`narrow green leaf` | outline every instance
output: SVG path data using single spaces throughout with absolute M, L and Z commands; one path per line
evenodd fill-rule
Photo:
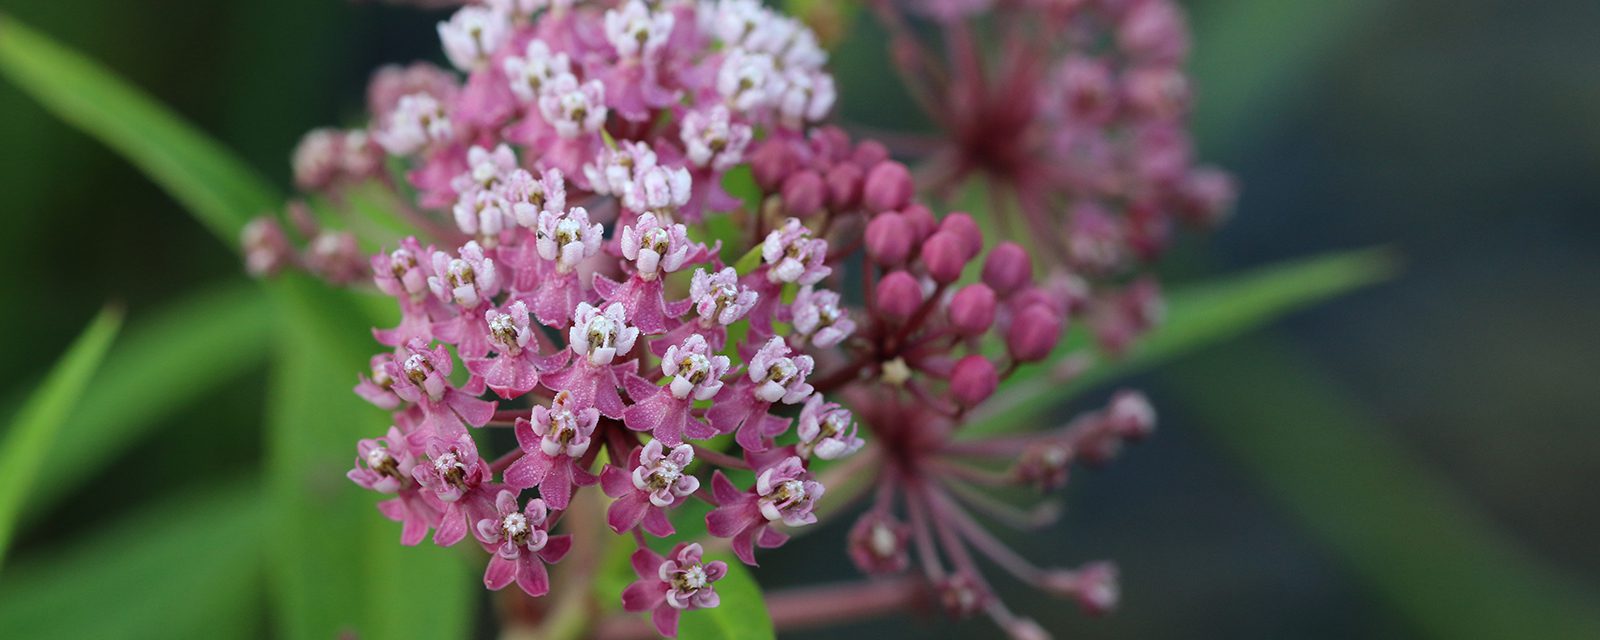
M 1161 377 L 1174 383 L 1165 387 L 1218 444 L 1259 478 L 1263 489 L 1345 562 L 1340 563 L 1392 605 L 1425 636 L 1440 638 L 1600 638 L 1600 600 L 1555 570 L 1531 558 L 1435 469 L 1408 453 L 1392 435 L 1354 405 L 1332 381 L 1279 340 L 1263 337 L 1242 341 L 1166 369 Z
M 737 260 L 737 262 L 733 265 L 737 273 L 741 276 L 745 276 L 752 272 L 761 265 L 762 255 L 762 245 L 758 244 Z
M 12 538 L 21 509 L 48 457 L 53 442 L 75 405 L 84 395 L 89 381 L 97 369 L 120 328 L 123 313 L 119 307 L 106 307 L 89 325 L 54 367 L 16 416 L 12 418 L 0 446 L 0 566 Z
M 258 636 L 261 553 L 265 515 L 254 483 L 240 482 L 165 501 L 125 519 L 100 525 L 62 551 L 22 559 L 0 579 L 0 637 L 39 640 L 97 638 L 149 639 Z
M 231 248 L 237 245 L 240 229 L 250 217 L 274 209 L 282 203 L 273 190 L 254 172 L 224 148 L 139 91 L 91 61 L 6 16 L 0 15 L 0 72 L 59 117 L 112 147 L 165 189 Z
M 398 544 L 398 529 L 375 512 L 374 499 L 343 479 L 357 439 L 383 433 L 385 417 L 350 393 L 355 374 L 366 367 L 366 354 L 374 350 L 362 307 L 349 296 L 293 275 L 268 284 L 269 297 L 279 310 L 279 360 L 273 379 L 274 406 L 269 417 L 269 493 L 274 510 L 271 573 L 279 608 L 275 613 L 280 635 L 296 638 L 326 638 L 353 631 L 364 637 L 449 637 L 469 630 L 468 578 L 452 553 L 432 548 L 405 549 Z M 229 246 L 236 247 L 238 231 L 249 217 L 278 206 L 279 198 L 256 174 L 219 145 L 104 69 L 9 19 L 0 19 L 0 71 L 63 119 L 115 148 L 182 203 Z
M 35 487 L 24 506 L 27 514 L 36 514 L 83 484 L 92 474 L 161 424 L 161 420 L 264 364 L 271 331 L 270 307 L 259 289 L 241 280 L 199 291 L 146 318 L 135 317 L 90 383 L 95 391 L 78 402 L 69 419 L 72 428 L 61 431 L 46 457 L 58 471 L 51 482 Z
M 1381 280 L 1392 274 L 1394 258 L 1384 249 L 1367 249 L 1298 260 L 1175 291 L 1168 298 L 1168 314 L 1163 324 L 1146 336 L 1123 358 L 1102 363 L 1064 383 L 1054 374 L 1063 356 L 1084 351 L 1089 338 L 1081 327 L 1069 336 L 1068 343 L 1056 360 L 1030 366 L 1020 371 L 962 432 L 971 435 L 1026 428 L 1040 414 L 1073 398 L 1076 394 L 1108 380 L 1133 373 L 1261 327 L 1294 311 Z
M 280 635 L 292 638 L 326 638 L 348 633 L 377 638 L 445 638 L 470 633 L 470 575 L 456 554 L 427 542 L 412 549 L 399 545 L 399 525 L 382 517 L 373 506 L 381 497 L 358 488 L 343 476 L 352 463 L 357 439 L 382 435 L 387 426 L 387 416 L 351 393 L 357 374 L 367 367 L 367 356 L 379 348 L 371 342 L 366 315 L 352 296 L 299 276 L 286 276 L 268 285 L 279 307 L 282 332 L 270 398 L 268 449 L 269 492 L 277 514 L 270 567 L 278 602 L 277 619 Z
M 775 637 L 773 624 L 760 589 L 747 567 L 729 553 L 708 554 L 708 559 L 720 560 L 727 563 L 729 570 L 727 575 L 715 584 L 721 602 L 717 608 L 684 612 L 680 619 L 678 637 L 700 640 L 767 640 Z

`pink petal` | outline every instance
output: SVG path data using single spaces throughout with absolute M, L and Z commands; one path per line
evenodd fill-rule
M 516 578 L 517 572 L 515 561 L 505 559 L 496 554 L 491 556 L 484 574 L 484 583 L 486 588 L 497 591 L 508 585 Z

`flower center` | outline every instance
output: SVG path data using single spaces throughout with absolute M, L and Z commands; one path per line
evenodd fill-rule
M 708 577 L 702 565 L 695 564 L 674 574 L 673 583 L 674 588 L 679 591 L 695 591 L 706 587 L 709 582 Z
M 423 383 L 426 379 L 434 370 L 432 364 L 421 354 L 412 354 L 405 362 L 403 366 L 404 371 L 407 377 L 413 383 L 419 385 Z
M 524 514 L 515 512 L 505 515 L 502 521 L 502 529 L 505 537 L 513 541 L 518 544 L 526 544 L 529 533 L 531 529 Z

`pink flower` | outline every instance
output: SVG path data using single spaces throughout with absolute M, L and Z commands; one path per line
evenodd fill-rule
M 626 259 L 633 261 L 636 271 L 621 285 L 596 273 L 594 284 L 597 293 L 608 301 L 622 305 L 635 326 L 645 333 L 664 333 L 669 328 L 669 319 L 680 315 L 687 310 L 687 303 L 668 304 L 664 298 L 661 275 L 675 271 L 685 263 L 692 248 L 697 254 L 705 251 L 703 246 L 690 243 L 684 224 L 662 226 L 653 213 L 645 213 L 631 226 L 624 227 L 620 237 L 621 252 Z
M 519 300 L 511 304 L 504 313 L 491 308 L 485 312 L 489 342 L 496 353 L 495 357 L 465 360 L 467 367 L 474 375 L 483 378 L 488 387 L 504 398 L 510 399 L 522 396 L 537 386 L 540 373 L 564 364 L 564 358 L 542 358 L 538 352 L 539 343 L 537 330 L 533 325 L 525 303 Z
M 637 402 L 623 411 L 623 420 L 630 429 L 651 432 L 656 439 L 669 446 L 676 446 L 686 437 L 704 440 L 718 432 L 691 414 L 694 402 L 713 398 L 723 386 L 721 379 L 731 365 L 729 357 L 713 354 L 704 338 L 697 334 L 691 334 L 681 344 L 668 347 L 662 358 L 661 371 L 671 382 L 665 386 L 658 386 L 641 379 L 630 378 L 629 394 Z
M 398 355 L 387 366 L 387 376 L 393 381 L 391 389 L 400 399 L 421 406 L 424 417 L 422 428 L 432 433 L 448 436 L 464 432 L 463 423 L 481 427 L 491 419 L 495 404 L 475 398 L 476 394 L 452 387 L 447 380 L 453 369 L 453 360 L 442 345 L 429 350 L 425 341 L 415 339 L 407 343 L 405 359 L 401 362 Z M 476 391 L 482 392 L 481 383 Z
M 425 492 L 442 504 L 442 514 L 436 526 L 434 541 L 441 546 L 452 546 L 465 537 L 468 529 L 468 522 L 475 522 L 486 514 L 490 506 L 486 488 L 491 475 L 488 466 L 479 456 L 474 442 L 468 434 L 463 433 L 453 439 L 433 437 L 426 446 L 428 462 L 415 465 L 412 469 L 412 476 Z
M 769 233 L 762 246 L 762 256 L 768 268 L 768 277 L 772 282 L 795 283 L 803 285 L 813 285 L 829 274 L 832 269 L 824 264 L 829 247 L 825 240 L 813 238 L 810 231 L 798 219 L 790 218 L 779 228 Z
M 796 404 L 810 395 L 814 389 L 805 381 L 815 365 L 810 355 L 790 356 L 791 351 L 781 337 L 774 336 L 750 358 L 746 376 L 730 387 L 723 387 L 706 415 L 710 425 L 720 433 L 737 433 L 736 440 L 746 451 L 761 452 L 769 448 L 766 440 L 783 432 L 788 426 L 788 420 L 770 416 L 767 412 L 774 403 Z
M 642 447 L 636 448 L 630 456 L 631 472 L 614 465 L 608 465 L 602 473 L 601 482 L 604 493 L 616 499 L 607 510 L 607 521 L 614 532 L 621 533 L 641 525 L 645 531 L 660 537 L 671 536 L 675 530 L 667 519 L 665 510 L 675 506 L 701 486 L 697 478 L 686 472 L 693 459 L 693 450 L 690 445 L 679 444 L 667 452 L 660 440 L 653 440 Z
M 556 77 L 546 85 L 538 101 L 539 113 L 561 138 L 572 139 L 584 134 L 597 134 L 604 125 L 607 113 L 605 98 L 605 87 L 599 80 L 590 80 L 580 84 L 572 74 L 563 74 Z
M 669 560 L 643 547 L 634 553 L 631 560 L 639 579 L 627 587 L 622 594 L 624 609 L 631 612 L 651 611 L 651 619 L 658 632 L 665 636 L 676 637 L 680 611 L 717 607 L 720 601 L 713 584 L 727 574 L 727 564 L 720 561 L 704 562 L 701 545 L 694 543 L 681 543 L 673 549 Z
M 482 247 L 476 242 L 469 242 L 460 248 L 458 257 L 452 257 L 447 253 L 435 251 L 431 258 L 433 273 L 427 280 L 429 288 L 439 299 L 452 302 L 464 308 L 474 308 L 499 292 L 500 284 L 494 261 L 486 256 Z
M 639 329 L 628 325 L 622 305 L 613 303 L 602 310 L 582 302 L 573 315 L 573 323 L 568 332 L 569 346 L 575 357 L 571 365 L 559 372 L 546 376 L 545 385 L 550 388 L 563 390 L 570 394 L 575 407 L 595 407 L 604 416 L 621 419 L 624 408 L 618 389 L 619 385 L 612 363 L 617 356 L 624 355 L 631 350 L 639 334 Z M 637 367 L 637 361 L 629 360 L 627 366 Z
M 801 288 L 789 309 L 790 321 L 798 335 L 808 338 L 813 346 L 825 348 L 837 345 L 854 332 L 856 325 L 841 307 L 839 294 L 825 289 L 816 289 L 808 285 Z
M 571 74 L 570 58 L 566 52 L 553 52 L 547 43 L 539 39 L 534 39 L 527 42 L 523 56 L 508 56 L 503 63 L 503 70 L 509 81 L 511 90 L 522 103 L 534 103 L 542 93 L 544 87 L 558 77 Z
M 426 93 L 418 93 L 401 97 L 394 109 L 387 118 L 388 125 L 374 134 L 375 139 L 388 153 L 398 156 L 411 156 L 431 146 L 447 143 L 454 139 L 454 129 L 449 115 L 438 99 Z
M 861 517 L 851 529 L 848 539 L 848 552 L 855 565 L 864 573 L 875 575 L 893 574 L 903 571 L 909 566 L 909 529 L 886 512 L 870 511 Z
M 592 407 L 573 410 L 571 393 L 563 391 L 557 393 L 549 408 L 540 406 L 533 409 L 531 422 L 519 417 L 515 424 L 515 433 L 520 446 L 525 455 L 512 464 L 504 474 L 505 483 L 513 488 L 522 489 L 538 486 L 542 497 L 551 507 L 559 510 L 566 508 L 574 487 L 595 484 L 596 478 L 585 469 L 584 456 L 589 450 L 600 413 Z
M 684 115 L 680 136 L 688 158 L 695 166 L 709 168 L 717 172 L 725 172 L 737 165 L 743 160 L 744 152 L 752 138 L 752 130 L 748 125 L 731 123 L 727 106 L 718 104 L 708 112 L 692 111 Z
M 486 7 L 468 6 L 460 9 L 447 21 L 438 23 L 437 29 L 448 58 L 460 70 L 470 72 L 487 63 L 489 59 L 511 36 L 511 28 L 508 15 Z
M 545 501 L 538 498 L 531 499 L 524 508 L 518 510 L 516 494 L 502 489 L 496 497 L 492 516 L 477 520 L 475 526 L 477 537 L 492 555 L 484 573 L 484 584 L 488 589 L 498 591 L 514 581 L 530 597 L 544 596 L 549 590 L 549 579 L 545 564 L 559 562 L 571 548 L 571 537 L 566 535 L 550 536 L 547 530 L 549 519 Z
M 663 338 L 653 342 L 652 348 L 659 356 L 667 345 L 680 343 L 689 335 L 701 335 L 713 351 L 722 350 L 726 339 L 726 327 L 744 317 L 757 305 L 760 294 L 740 283 L 736 271 L 731 267 L 725 267 L 721 271 L 709 273 L 703 269 L 697 269 L 691 278 L 689 303 L 696 314 L 695 318 L 684 322 L 670 332 Z
M 807 459 L 814 457 L 825 460 L 835 460 L 848 456 L 861 448 L 865 441 L 856 436 L 856 426 L 850 411 L 834 403 L 825 401 L 822 395 L 816 394 L 807 399 L 799 417 L 796 429 L 799 440 L 795 449 L 801 457 Z
M 518 169 L 511 172 L 501 187 L 501 195 L 509 204 L 516 224 L 532 229 L 538 230 L 542 213 L 549 212 L 558 217 L 566 211 L 566 186 L 563 172 L 558 169 L 545 169 L 537 179 L 526 170 Z
M 754 565 L 754 547 L 773 548 L 787 541 L 787 536 L 769 527 L 773 522 L 780 522 L 793 528 L 816 522 L 813 508 L 816 500 L 824 494 L 825 488 L 811 477 L 800 458 L 791 456 L 769 467 L 759 470 L 755 486 L 749 491 L 741 491 L 719 471 L 713 475 L 713 491 L 717 508 L 707 515 L 707 531 L 717 537 L 731 538 L 733 551 L 746 564 Z

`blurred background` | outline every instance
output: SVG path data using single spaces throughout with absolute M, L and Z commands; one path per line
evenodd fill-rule
M 1593 499 L 1600 469 L 1600 179 L 1600 4 L 1585 0 L 1410 0 L 1200 0 L 1189 3 L 1196 43 L 1197 131 L 1202 157 L 1235 172 L 1244 190 L 1235 218 L 1215 236 L 1178 252 L 1168 265 L 1170 285 L 1324 251 L 1383 245 L 1398 251 L 1404 268 L 1393 281 L 1294 316 L 1273 331 L 1206 350 L 1125 384 L 1146 388 L 1163 416 L 1158 435 L 1104 470 L 1079 474 L 1067 491 L 1067 516 L 1046 534 L 1013 538 L 1029 557 L 1059 565 L 1113 557 L 1123 570 L 1121 611 L 1097 620 L 1019 588 L 1006 600 L 1063 637 L 1242 638 L 1406 637 L 1447 633 L 1436 619 L 1470 603 L 1438 601 L 1428 594 L 1484 571 L 1527 578 L 1589 608 L 1600 602 L 1600 501 Z M 321 0 L 226 2 L 195 0 L 0 0 L 1 10 L 106 64 L 236 150 L 277 184 L 289 185 L 289 151 L 308 128 L 359 119 L 366 74 L 382 63 L 439 58 L 432 25 L 441 14 L 377 4 Z M 0 360 L 0 406 L 12 407 L 107 299 L 125 302 L 132 322 L 191 290 L 243 278 L 237 259 L 124 160 L 49 115 L 8 83 L 0 82 L 0 191 L 6 202 L 0 245 L 0 334 L 11 337 Z M 265 370 L 251 370 L 205 402 L 162 421 L 140 444 L 91 473 L 97 480 L 26 527 L 11 557 L 18 563 L 48 556 L 155 495 L 260 469 Z M 901 125 L 912 111 L 883 90 L 881 36 L 864 20 L 835 59 L 846 123 Z M 843 521 L 769 556 L 758 575 L 769 587 L 848 577 Z M 792 637 L 994 637 L 989 621 L 950 625 L 907 617 Z M 1409 502 L 1365 500 L 1398 493 L 1427 499 Z M 1074 408 L 1097 407 L 1109 388 Z

